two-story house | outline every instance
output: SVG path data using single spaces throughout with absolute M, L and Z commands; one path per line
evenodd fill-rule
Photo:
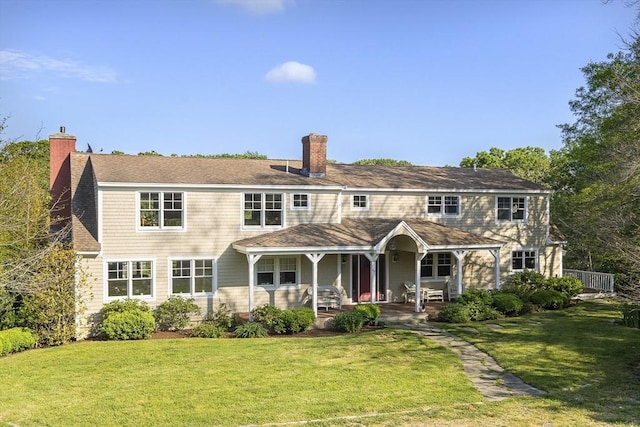
M 510 274 L 530 268 L 548 276 L 562 275 L 562 246 L 550 231 L 549 191 L 534 183 L 516 177 L 507 170 L 414 166 L 406 167 L 364 166 L 327 163 L 327 136 L 311 134 L 302 138 L 302 160 L 270 160 L 112 155 L 75 152 L 75 137 L 62 132 L 50 136 L 52 193 L 71 223 L 71 239 L 90 284 L 82 295 L 87 309 L 82 325 L 83 335 L 105 302 L 128 297 L 142 299 L 154 307 L 173 295 L 193 297 L 205 313 L 213 311 L 221 301 L 238 313 L 269 303 L 285 309 L 315 302 L 317 286 L 332 285 L 341 290 L 345 303 L 371 302 L 380 303 L 403 301 L 405 280 L 431 288 L 460 293 L 466 288 L 497 288 Z

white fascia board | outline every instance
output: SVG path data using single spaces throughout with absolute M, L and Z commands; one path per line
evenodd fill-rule
M 440 194 L 459 194 L 463 193 L 470 194 L 506 194 L 510 195 L 514 194 L 547 195 L 551 194 L 551 190 L 537 190 L 515 189 L 472 189 L 450 188 L 452 189 L 440 188 L 436 189 L 430 188 L 417 189 L 399 188 L 364 188 L 344 187 L 343 191 L 346 194 L 359 193 L 397 193 Z
M 312 253 L 341 254 L 369 253 L 373 251 L 374 247 L 352 246 L 343 246 L 325 247 L 321 246 L 301 247 L 249 247 L 233 244 L 232 247 L 240 253 L 249 254 L 269 254 L 274 255 L 291 254 Z
M 435 245 L 430 247 L 431 252 L 432 251 L 467 250 L 482 250 L 501 249 L 506 245 L 503 243 L 499 244 L 486 244 L 468 245 L 464 244 L 458 245 Z
M 430 249 L 429 245 L 404 221 L 401 221 L 398 225 L 383 238 L 374 248 L 377 253 L 382 253 L 382 249 L 385 248 L 391 238 L 395 237 L 398 233 L 400 229 L 404 229 L 416 243 L 418 246 L 422 246 L 426 252 Z
M 317 186 L 295 185 L 256 185 L 222 184 L 204 184 L 182 183 L 153 183 L 131 182 L 98 182 L 98 188 L 157 188 L 180 189 L 201 189 L 205 190 L 209 189 L 232 190 L 269 190 L 311 192 L 329 191 L 338 192 L 342 191 L 343 186 Z

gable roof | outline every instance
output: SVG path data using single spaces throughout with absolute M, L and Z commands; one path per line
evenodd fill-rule
M 464 191 L 519 191 L 548 192 L 544 187 L 516 176 L 506 169 L 480 169 L 449 167 L 408 166 L 368 166 L 341 164 L 327 164 L 326 176 L 310 178 L 300 174 L 301 162 L 293 160 L 276 160 L 142 156 L 72 153 L 72 157 L 91 159 L 97 182 L 101 184 L 109 183 L 116 184 L 219 185 L 240 186 L 244 185 L 265 186 L 317 186 L 353 189 L 388 189 Z
M 286 252 L 317 251 L 330 252 L 371 251 L 384 239 L 389 237 L 399 224 L 404 223 L 420 237 L 428 246 L 430 250 L 447 249 L 498 248 L 503 246 L 503 242 L 419 218 L 402 220 L 398 219 L 369 218 L 365 219 L 345 219 L 339 224 L 302 224 L 285 229 L 233 242 L 233 247 L 242 253 L 261 252 Z

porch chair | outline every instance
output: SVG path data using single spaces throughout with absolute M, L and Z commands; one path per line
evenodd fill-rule
M 447 292 L 448 301 L 451 301 L 452 299 L 456 299 L 459 297 L 457 283 L 453 283 L 453 281 L 451 281 L 450 277 L 447 277 L 445 285 Z M 464 289 L 464 284 L 463 287 Z
M 405 290 L 404 295 L 405 303 L 407 303 L 411 300 L 415 301 L 416 295 L 416 286 L 413 282 L 407 281 L 405 281 L 404 284 Z

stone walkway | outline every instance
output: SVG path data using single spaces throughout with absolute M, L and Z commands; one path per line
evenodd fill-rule
M 547 393 L 526 383 L 516 376 L 506 371 L 489 355 L 481 351 L 472 344 L 462 340 L 430 324 L 413 324 L 404 323 L 389 325 L 391 326 L 410 330 L 420 334 L 452 350 L 461 359 L 465 372 L 478 391 L 489 401 L 495 401 L 516 396 L 543 396 Z

